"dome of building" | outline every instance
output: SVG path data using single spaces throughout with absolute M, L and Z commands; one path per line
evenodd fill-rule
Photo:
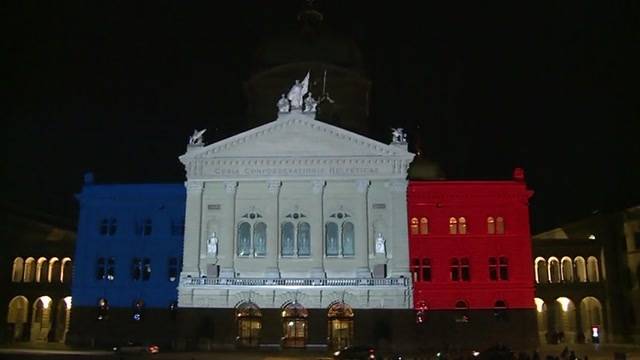
M 415 158 L 410 165 L 408 171 L 408 176 L 409 180 L 444 180 L 445 176 L 444 172 L 440 166 L 435 162 L 423 156 L 420 151 L 418 151 Z

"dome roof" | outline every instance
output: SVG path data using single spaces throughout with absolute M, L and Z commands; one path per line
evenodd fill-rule
M 439 165 L 435 162 L 431 160 L 424 157 L 418 152 L 418 153 L 413 161 L 410 165 L 408 171 L 408 176 L 409 180 L 442 180 L 446 178 L 444 172 Z

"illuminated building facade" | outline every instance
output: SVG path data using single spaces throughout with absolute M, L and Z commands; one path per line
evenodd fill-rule
M 424 341 L 437 346 L 443 341 L 463 346 L 476 346 L 482 344 L 502 342 L 522 348 L 533 348 L 536 343 L 533 273 L 528 261 L 531 257 L 528 200 L 532 193 L 525 185 L 522 169 L 515 169 L 513 180 L 499 181 L 410 181 L 408 193 L 410 259 L 418 331 L 423 334 Z
M 0 330 L 0 339 L 9 343 L 29 342 L 36 343 L 45 343 L 49 342 L 62 343 L 66 341 L 69 328 L 70 314 L 72 302 L 71 293 L 72 266 L 75 235 L 61 220 L 48 216 L 23 211 L 10 207 L 5 209 L 2 243 L 0 250 L 0 274 L 2 293 L 0 300 L 0 316 L 5 323 Z
M 535 270 L 537 319 L 540 343 L 637 343 L 640 336 L 638 321 L 640 314 L 640 255 L 640 211 L 637 206 L 620 211 L 597 214 L 533 236 L 533 266 Z

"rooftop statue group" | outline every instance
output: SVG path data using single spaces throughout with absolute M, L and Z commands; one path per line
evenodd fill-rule
M 303 81 L 296 80 L 294 84 L 289 91 L 287 95 L 283 94 L 277 103 L 277 106 L 280 113 L 287 113 L 291 111 L 316 112 L 318 101 L 312 97 L 312 93 L 308 91 L 310 73 L 308 72 Z

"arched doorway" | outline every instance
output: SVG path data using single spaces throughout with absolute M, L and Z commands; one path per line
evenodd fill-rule
M 35 279 L 36 283 L 44 282 L 46 281 L 47 275 L 47 269 L 48 265 L 47 263 L 47 259 L 43 257 L 42 257 L 37 260 Z
M 284 347 L 305 347 L 308 334 L 308 311 L 301 304 L 296 301 L 285 304 L 282 309 L 282 326 L 283 330 L 282 345 Z
M 7 322 L 12 331 L 11 339 L 14 341 L 19 341 L 24 340 L 25 333 L 28 323 L 28 317 L 29 303 L 26 297 L 22 296 L 16 296 L 9 302 L 7 318 Z
M 69 257 L 65 257 L 62 261 L 61 269 L 60 280 L 63 283 L 68 283 L 71 281 L 72 269 L 72 263 L 70 258 Z
M 66 338 L 66 335 L 69 329 L 71 306 L 71 296 L 67 296 L 59 301 L 57 306 L 55 320 L 55 324 L 54 341 L 64 343 Z
M 580 303 L 580 309 L 582 329 L 586 342 L 593 342 L 593 333 L 592 328 L 597 327 L 598 338 L 599 342 L 603 342 L 603 333 L 604 335 L 602 312 L 602 307 L 598 299 L 594 297 L 585 297 Z
M 54 257 L 49 260 L 49 268 L 48 281 L 49 283 L 54 282 L 59 282 L 60 280 L 60 262 L 58 258 Z
M 576 336 L 576 314 L 575 305 L 571 299 L 564 297 L 560 297 L 556 299 L 555 324 L 555 328 L 558 342 L 563 343 L 571 343 L 575 342 Z
M 343 302 L 335 302 L 329 307 L 328 314 L 328 333 L 330 345 L 332 349 L 339 349 L 350 345 L 353 343 L 354 335 L 354 316 L 352 308 Z
M 34 302 L 33 308 L 30 339 L 35 342 L 47 342 L 49 332 L 51 329 L 51 298 L 47 296 L 42 296 Z
M 537 312 L 537 322 L 539 337 L 539 343 L 542 344 L 546 343 L 546 335 L 549 331 L 548 326 L 548 313 L 547 306 L 543 300 L 539 298 L 534 298 L 535 303 Z
M 237 328 L 237 333 L 236 342 L 240 346 L 258 347 L 260 340 L 260 334 L 262 326 L 262 314 L 258 306 L 252 302 L 248 301 L 249 302 L 244 302 L 237 306 L 236 310 Z
M 26 282 L 33 282 L 35 278 L 36 262 L 34 258 L 30 257 L 25 260 L 24 267 L 23 281 Z

